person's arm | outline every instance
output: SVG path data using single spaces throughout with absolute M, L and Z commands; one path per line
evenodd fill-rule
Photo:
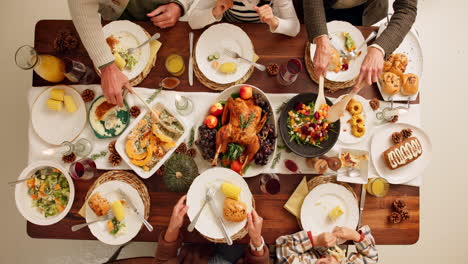
M 199 29 L 211 24 L 221 21 L 223 16 L 215 17 L 213 13 L 213 9 L 216 5 L 216 1 L 210 0 L 211 1 L 202 0 L 198 2 L 197 6 L 192 7 L 192 9 L 189 15 L 188 20 L 189 26 L 193 29 Z
M 293 263 L 294 258 L 300 262 L 298 263 L 307 263 L 311 260 L 319 258 L 312 249 L 315 247 L 330 247 L 336 245 L 336 238 L 332 234 L 328 233 L 321 233 L 320 235 L 316 235 L 309 231 L 301 231 L 294 234 L 279 237 L 276 241 L 276 252 L 277 258 L 280 263 Z
M 385 55 L 390 55 L 401 43 L 410 30 L 415 21 L 417 13 L 417 0 L 396 0 L 393 5 L 394 13 L 386 29 L 382 33 L 373 43 L 379 46 L 385 51 Z
M 159 235 L 157 250 L 153 262 L 155 264 L 160 264 L 165 263 L 170 260 L 176 258 L 179 249 L 182 243 L 182 239 L 180 233 L 180 228 L 181 228 L 186 214 L 188 210 L 188 207 L 185 203 L 186 195 L 182 196 L 174 207 L 172 213 L 167 230 Z
M 327 35 L 329 34 L 327 29 L 325 11 L 324 9 L 323 0 L 303 0 L 304 12 L 304 20 L 305 24 L 308 34 L 308 38 L 310 43 L 315 43 L 314 39 L 320 36 Z
M 102 31 L 102 26 L 100 16 L 98 12 L 99 5 L 97 0 L 68 0 L 69 8 L 73 22 L 82 42 L 93 62 L 95 66 L 101 69 L 106 66 L 112 64 L 114 61 L 114 57 L 109 47 L 106 42 L 104 35 Z
M 158 241 L 157 250 L 155 257 L 153 261 L 153 264 L 160 264 L 165 263 L 168 261 L 177 257 L 178 250 L 179 250 L 182 244 L 182 238 L 177 232 L 177 235 L 176 240 L 171 240 L 170 242 L 166 240 L 166 236 L 168 233 L 168 231 L 163 231 L 165 232 L 160 233 Z
M 355 262 L 357 259 L 362 260 L 363 263 L 371 264 L 378 263 L 378 252 L 375 245 L 375 241 L 372 235 L 368 226 L 365 226 L 359 229 L 360 238 L 354 241 L 357 251 L 357 253 L 352 253 L 348 258 L 351 262 Z
M 278 0 L 274 1 L 274 11 L 277 10 L 278 14 L 275 14 L 278 21 L 278 25 L 275 29 L 270 26 L 270 31 L 273 33 L 277 33 L 282 34 L 293 37 L 297 36 L 300 30 L 300 23 L 297 16 L 292 0 Z

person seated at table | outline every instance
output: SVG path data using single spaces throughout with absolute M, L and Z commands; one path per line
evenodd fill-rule
M 92 60 L 95 66 L 101 70 L 101 84 L 104 95 L 110 103 L 122 105 L 123 101 L 122 94 L 123 87 L 129 88 L 129 81 L 125 75 L 118 69 L 114 62 L 114 57 L 107 43 L 102 31 L 101 18 L 108 21 L 121 19 L 134 20 L 151 20 L 154 25 L 160 28 L 165 28 L 172 27 L 187 10 L 192 0 L 68 0 L 69 8 L 74 24 L 83 44 Z
M 185 204 L 186 196 L 182 196 L 173 209 L 168 228 L 160 234 L 156 253 L 153 264 L 174 263 L 192 263 L 196 264 L 201 263 L 236 263 L 259 264 L 269 264 L 269 250 L 265 245 L 261 233 L 263 220 L 254 209 L 248 215 L 248 232 L 250 239 L 250 246 L 236 251 L 241 245 L 228 246 L 223 244 L 219 245 L 208 244 L 187 244 L 183 245 L 183 238 L 180 232 L 186 214 L 189 207 Z
M 316 51 L 313 60 L 315 76 L 326 75 L 327 69 L 330 62 L 330 50 L 331 50 L 326 23 L 327 21 L 338 20 L 347 21 L 357 26 L 370 26 L 378 22 L 387 16 L 388 10 L 388 0 L 308 0 L 304 2 L 304 17 L 306 26 L 308 33 L 309 41 L 316 44 Z M 417 0 L 395 0 L 393 5 L 394 13 L 387 27 L 379 37 L 368 48 L 368 52 L 361 66 L 359 76 L 357 80 L 357 87 L 363 80 L 368 86 L 377 81 L 383 69 L 384 57 L 389 55 L 400 45 L 404 38 L 410 30 L 415 21 L 417 13 Z
M 281 236 L 276 241 L 276 252 L 277 258 L 280 264 L 284 263 L 321 264 L 337 264 L 341 263 L 354 264 L 363 264 L 361 263 L 372 264 L 378 262 L 378 253 L 375 245 L 375 241 L 368 226 L 363 226 L 357 231 L 344 227 L 335 227 L 332 233 L 323 233 L 316 235 L 309 231 L 301 231 L 292 235 Z M 358 252 L 352 253 L 346 258 L 345 253 L 335 246 L 338 240 L 353 241 Z
M 282 34 L 294 37 L 300 32 L 300 24 L 294 8 L 292 0 L 205 0 L 200 0 L 190 13 L 188 19 L 189 24 L 192 29 L 199 29 L 211 24 L 223 20 L 230 23 L 264 23 L 268 25 L 271 32 Z

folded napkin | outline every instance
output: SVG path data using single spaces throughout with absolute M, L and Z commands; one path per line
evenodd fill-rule
M 285 209 L 295 216 L 299 218 L 300 218 L 301 207 L 303 202 L 303 201 L 309 192 L 307 181 L 306 177 L 304 176 L 300 183 L 295 190 L 284 206 Z

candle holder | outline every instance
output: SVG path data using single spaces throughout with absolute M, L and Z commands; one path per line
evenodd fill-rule
M 82 138 L 80 139 L 74 143 L 67 141 L 61 142 L 63 143 L 59 146 L 61 147 L 54 148 L 50 148 L 42 151 L 43 154 L 50 156 L 52 156 L 58 153 L 65 156 L 70 154 L 73 153 L 78 156 L 83 157 L 88 156 L 91 152 L 93 148 L 92 143 L 88 140 L 84 138 Z
M 394 107 L 394 101 L 392 95 L 390 98 L 389 96 L 390 103 L 390 107 L 386 107 L 380 111 L 376 113 L 376 118 L 381 121 L 386 122 L 390 122 L 396 116 L 404 115 L 405 114 L 409 112 L 411 104 L 410 105 L 411 98 L 409 97 L 406 103 L 408 105 L 406 106 L 407 107 L 403 106 Z
M 185 96 L 175 95 L 175 103 L 176 109 L 178 113 L 184 116 L 189 115 L 193 110 L 193 103 L 191 99 Z

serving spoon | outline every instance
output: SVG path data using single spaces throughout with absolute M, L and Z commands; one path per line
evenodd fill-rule
M 319 86 L 318 95 L 315 102 L 314 109 L 314 113 L 318 111 L 320 109 L 321 105 L 326 104 L 326 100 L 324 94 L 324 76 L 321 74 L 319 78 Z
M 333 123 L 340 119 L 343 115 L 345 111 L 347 105 L 352 98 L 364 87 L 365 83 L 366 82 L 361 82 L 360 86 L 355 86 L 350 93 L 346 95 L 339 101 L 335 103 L 330 107 L 327 119 L 330 123 Z

